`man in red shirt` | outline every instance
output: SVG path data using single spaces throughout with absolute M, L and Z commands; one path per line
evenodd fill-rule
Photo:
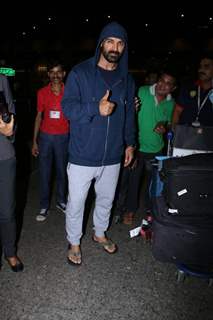
M 64 87 L 63 80 L 65 76 L 65 72 L 62 63 L 55 61 L 48 66 L 48 76 L 50 80 L 48 85 L 38 90 L 37 97 L 37 115 L 35 121 L 34 133 L 32 151 L 33 156 L 39 156 L 40 186 L 40 211 L 36 218 L 37 221 L 43 221 L 46 219 L 50 205 L 50 186 L 52 162 L 54 157 L 55 162 L 56 178 L 57 184 L 56 199 L 57 203 L 56 207 L 64 212 L 66 208 L 67 186 L 67 177 L 66 173 L 69 129 L 69 124 L 62 112 L 61 105 L 61 101 L 64 91 Z

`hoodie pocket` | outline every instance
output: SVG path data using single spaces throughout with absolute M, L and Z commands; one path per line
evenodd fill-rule
M 102 128 L 94 128 L 90 125 L 86 124 L 87 125 L 79 126 L 73 129 L 73 139 L 71 136 L 74 151 L 77 155 L 84 159 L 87 159 L 93 161 L 97 161 L 102 159 L 104 151 L 105 139 L 105 130 Z

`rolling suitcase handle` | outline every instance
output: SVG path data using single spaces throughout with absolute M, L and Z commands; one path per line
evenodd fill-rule
M 172 154 L 172 142 L 174 135 L 173 131 L 168 131 L 167 134 L 167 142 L 168 140 L 167 149 L 167 156 L 171 156 Z

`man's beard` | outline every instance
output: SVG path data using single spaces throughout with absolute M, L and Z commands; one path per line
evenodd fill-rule
M 103 49 L 102 52 L 103 55 L 106 60 L 110 63 L 118 63 L 119 59 L 120 61 L 121 54 L 117 51 L 108 51 L 107 53 L 107 51 Z

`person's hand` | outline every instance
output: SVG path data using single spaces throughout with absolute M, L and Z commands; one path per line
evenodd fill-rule
M 135 107 L 135 111 L 138 112 L 140 108 L 141 104 L 141 102 L 140 97 L 139 99 L 136 95 L 134 99 Z
M 34 141 L 32 148 L 32 150 L 31 151 L 33 156 L 36 157 L 39 155 L 39 151 L 38 144 L 35 142 Z
M 156 133 L 160 134 L 164 134 L 166 131 L 166 129 L 164 125 L 162 124 L 157 124 L 154 130 Z
M 131 146 L 128 146 L 125 151 L 125 154 L 124 167 L 127 167 L 132 161 L 134 157 L 134 155 L 135 147 Z
M 109 116 L 113 111 L 115 107 L 115 103 L 114 103 L 110 101 L 109 100 L 110 92 L 108 89 L 105 94 L 102 98 L 99 103 L 99 111 L 102 117 L 103 116 Z
M 14 117 L 12 114 L 11 119 L 9 123 L 5 123 L 2 119 L 1 115 L 0 118 L 0 133 L 4 135 L 9 137 L 12 136 L 14 131 L 13 132 L 14 124 Z

